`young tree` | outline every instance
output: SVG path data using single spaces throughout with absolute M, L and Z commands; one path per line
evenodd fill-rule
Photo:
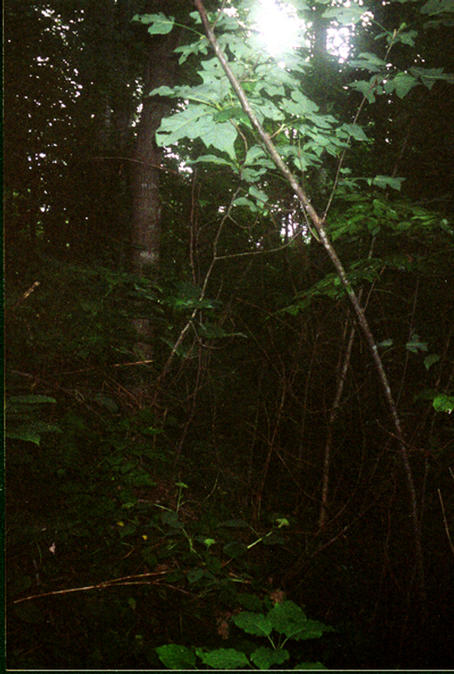
M 264 49 L 258 49 L 253 38 L 253 26 L 248 23 L 251 2 L 236 3 L 232 8 L 226 3 L 210 19 L 201 0 L 194 0 L 198 15 L 192 15 L 192 20 L 201 23 L 216 58 L 207 51 L 207 43 L 200 35 L 195 43 L 178 49 L 182 62 L 194 55 L 199 58 L 199 74 L 203 83 L 195 86 L 158 87 L 153 95 L 172 96 L 186 101 L 184 107 L 163 121 L 157 133 L 158 145 L 177 146 L 182 139 L 198 139 L 212 154 L 197 157 L 196 161 L 224 166 L 248 185 L 248 199 L 232 201 L 230 206 L 249 204 L 252 210 L 262 207 L 268 199 L 266 191 L 275 167 L 297 198 L 305 218 L 305 225 L 311 236 L 322 244 L 335 269 L 337 278 L 350 302 L 360 330 L 368 346 L 399 448 L 406 482 L 413 539 L 418 595 L 424 598 L 424 566 L 418 498 L 408 442 L 405 436 L 394 393 L 361 299 L 354 286 L 354 276 L 346 270 L 333 243 L 334 233 L 329 219 L 332 206 L 353 194 L 364 194 L 363 184 L 400 190 L 402 179 L 394 175 L 364 175 L 352 172 L 354 165 L 349 156 L 351 146 L 362 145 L 367 148 L 372 141 L 373 129 L 361 124 L 361 112 L 379 96 L 403 98 L 415 87 L 422 85 L 430 89 L 435 81 L 447 81 L 451 78 L 441 70 L 419 65 L 416 53 L 411 53 L 406 65 L 392 64 L 393 50 L 400 45 L 414 47 L 417 33 L 404 22 L 393 28 L 380 28 L 378 53 L 361 52 L 349 64 L 367 76 L 343 85 L 346 92 L 359 91 L 362 96 L 355 113 L 329 114 L 305 93 L 305 74 L 309 67 L 307 50 L 303 48 L 286 55 L 282 66 L 272 62 Z M 367 26 L 374 23 L 374 13 L 358 3 L 346 7 L 329 7 L 309 14 L 316 37 L 312 55 L 318 68 L 323 57 L 321 42 L 325 42 L 326 21 L 334 25 Z M 317 179 L 322 169 L 331 179 L 324 208 L 315 208 L 311 193 L 317 190 Z M 141 17 L 143 22 L 149 23 L 151 32 L 167 32 L 174 20 L 161 14 Z M 325 458 L 320 524 L 324 525 L 326 518 L 329 460 L 329 452 Z M 440 14 L 439 7 L 432 7 L 429 1 L 421 11 L 435 17 Z M 305 2 L 294 3 L 301 17 L 308 18 L 308 8 Z M 337 407 L 343 389 L 339 388 L 333 410 Z M 443 4 L 443 11 L 449 12 L 449 7 Z

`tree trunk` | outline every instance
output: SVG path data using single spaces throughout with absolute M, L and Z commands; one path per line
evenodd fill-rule
M 148 51 L 144 77 L 144 85 L 143 108 L 138 130 L 136 146 L 131 169 L 132 173 L 132 193 L 133 199 L 131 233 L 131 268 L 136 275 L 152 278 L 156 275 L 159 263 L 161 226 L 161 207 L 159 183 L 162 150 L 156 146 L 155 135 L 163 116 L 169 113 L 170 102 L 162 96 L 148 97 L 151 90 L 164 84 L 171 86 L 174 79 L 176 60 L 172 57 L 177 41 L 174 33 L 164 37 L 154 37 Z M 143 356 L 149 358 L 152 350 L 152 332 L 150 319 L 146 317 L 138 317 L 133 320 L 138 336 L 136 350 Z

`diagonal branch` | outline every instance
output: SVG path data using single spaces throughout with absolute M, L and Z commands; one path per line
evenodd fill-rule
M 218 43 L 208 20 L 205 8 L 202 0 L 194 0 L 194 4 L 200 15 L 208 39 L 244 111 L 248 116 L 260 139 L 277 168 L 293 189 L 307 215 L 312 222 L 344 288 L 351 303 L 364 338 L 369 347 L 378 377 L 393 423 L 398 442 L 409 495 L 409 502 L 415 550 L 415 559 L 418 582 L 418 589 L 421 599 L 424 595 L 424 569 L 420 527 L 415 483 L 400 420 L 387 375 L 372 332 L 358 298 L 348 278 L 343 265 L 326 231 L 324 219 L 317 213 L 304 189 L 300 185 L 296 177 L 282 159 L 273 142 L 258 120 L 241 85 L 232 71 L 225 56 Z

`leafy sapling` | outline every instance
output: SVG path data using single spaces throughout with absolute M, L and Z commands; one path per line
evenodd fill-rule
M 292 655 L 286 647 L 289 641 L 297 642 L 307 640 L 318 639 L 325 633 L 333 631 L 332 628 L 318 621 L 308 619 L 302 608 L 293 602 L 288 600 L 276 604 L 266 613 L 245 611 L 233 616 L 232 620 L 236 626 L 248 634 L 266 639 L 266 645 L 261 645 L 247 653 L 235 648 L 208 649 L 199 647 L 189 647 L 173 644 L 157 647 L 156 651 L 162 663 L 169 669 L 195 669 L 199 659 L 203 665 L 215 669 L 242 669 L 247 668 L 265 670 L 278 667 L 292 660 L 297 660 L 294 669 L 322 669 L 326 668 L 319 662 L 298 662 L 299 653 L 292 649 Z

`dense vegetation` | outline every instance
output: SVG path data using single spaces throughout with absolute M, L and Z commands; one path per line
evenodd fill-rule
M 253 18 L 257 0 L 193 3 L 151 0 L 8 0 L 5 9 L 5 208 L 8 666 L 15 669 L 304 667 L 355 668 L 447 668 L 453 663 L 454 585 L 454 268 L 453 190 L 454 128 L 452 4 L 449 0 L 397 0 L 341 5 L 330 0 L 285 2 L 305 23 L 305 36 L 279 59 L 256 40 Z M 343 26 L 346 52 L 333 46 Z

